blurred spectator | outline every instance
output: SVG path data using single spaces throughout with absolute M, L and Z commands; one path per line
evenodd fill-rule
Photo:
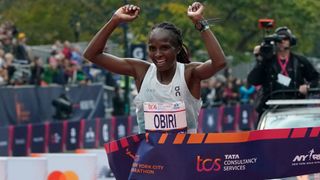
M 62 53 L 64 54 L 65 58 L 70 59 L 71 57 L 71 51 L 72 53 L 71 45 L 69 41 L 65 41 L 63 45 Z
M 240 102 L 244 104 L 246 104 L 250 103 L 250 101 L 255 92 L 255 88 L 254 86 L 249 84 L 246 79 L 244 80 L 243 81 L 243 85 L 241 86 L 239 90 L 240 96 Z
M 64 57 L 64 55 L 60 53 L 61 54 L 57 54 L 56 58 L 57 62 L 57 66 L 55 70 L 57 70 L 56 71 L 52 78 L 52 82 L 53 84 L 57 84 L 64 85 L 68 83 L 68 75 L 66 74 L 66 70 L 69 65 L 70 61 Z
M 240 78 L 236 78 L 233 80 L 234 84 L 234 92 L 237 92 L 238 93 L 240 88 L 243 84 L 243 82 Z
M 77 64 L 81 66 L 83 61 L 81 51 L 79 46 L 73 46 L 71 53 L 71 61 L 73 61 L 77 63 Z
M 38 57 L 35 57 L 32 64 L 31 69 L 31 73 L 30 84 L 39 85 L 41 85 L 42 75 L 44 73 L 44 69 L 42 59 Z
M 15 47 L 14 48 L 14 54 L 15 58 L 19 63 L 24 64 L 30 64 L 30 55 L 28 51 L 28 48 L 26 42 L 27 41 L 26 34 L 22 32 L 18 34 L 17 43 Z
M 66 69 L 66 73 L 68 76 L 68 82 L 72 84 L 84 84 L 88 83 L 86 76 L 85 78 L 85 73 L 84 73 L 79 65 L 74 61 L 70 61 L 70 63 Z
M 82 66 L 82 71 L 84 74 L 87 80 L 91 81 L 92 82 L 94 81 L 94 77 L 91 73 L 92 63 L 90 61 L 84 60 Z
M 7 80 L 9 85 L 12 85 L 13 84 L 12 79 L 14 74 L 16 70 L 16 68 L 13 64 L 14 58 L 13 54 L 9 53 L 6 53 L 4 57 L 5 59 L 5 63 L 7 64 L 5 64 L 7 71 L 8 76 L 8 80 Z
M 204 108 L 208 107 L 210 103 L 208 99 L 208 94 L 210 93 L 211 89 L 209 87 L 209 80 L 207 79 L 202 81 L 201 82 L 201 93 L 202 107 Z
M 5 58 L 4 60 L 5 51 L 4 50 L 0 48 L 0 67 L 6 66 L 5 65 Z
M 117 86 L 116 86 L 114 90 L 115 93 L 113 99 L 112 97 L 113 106 L 113 110 L 112 115 L 117 116 L 125 115 L 125 103 L 123 95 L 122 89 Z
M 47 63 L 56 63 L 57 65 L 57 61 L 58 57 L 56 56 L 61 56 L 58 54 L 62 54 L 61 51 L 63 46 L 62 45 L 60 41 L 58 40 L 56 40 L 54 44 L 51 46 L 51 50 L 50 55 L 47 60 Z
M 3 49 L 5 53 L 13 53 L 14 49 L 13 47 L 12 38 L 11 38 L 8 36 L 4 36 L 1 42 L 2 42 L 2 49 Z
M 213 107 L 218 106 L 222 104 L 222 100 L 223 90 L 224 89 L 223 84 L 218 78 L 212 77 L 214 78 L 210 78 L 208 86 L 210 90 L 209 94 L 207 96 L 207 101 L 209 102 L 208 107 Z
M 47 67 L 45 67 L 42 77 L 42 83 L 41 85 L 43 86 L 51 84 L 53 81 L 53 77 L 57 72 L 57 65 L 50 63 L 49 64 Z
M 56 56 L 51 58 L 48 65 L 44 70 L 42 80 L 43 80 L 43 84 L 42 85 L 54 84 L 58 84 L 63 85 L 67 83 L 67 76 L 65 73 L 64 65 L 63 62 L 64 56 L 61 54 L 57 54 Z
M 13 53 L 13 49 L 12 44 L 13 37 L 15 37 L 17 33 L 18 32 L 16 28 L 12 22 L 7 21 L 1 24 L 0 25 L 0 43 L 1 49 L 2 47 L 5 52 L 5 53 L 9 53 L 7 52 Z
M 56 40 L 52 46 L 51 48 L 53 53 L 54 52 L 55 55 L 56 53 L 61 51 L 63 48 L 63 46 L 60 40 Z
M 230 80 L 229 79 L 225 88 L 224 87 L 223 96 L 223 100 L 224 104 L 229 105 L 234 105 L 238 102 L 238 98 L 239 96 L 237 92 L 235 92 L 234 83 L 234 82 Z
M 8 81 L 8 76 L 7 71 L 4 65 L 2 66 L 0 66 L 0 86 L 6 85 Z
M 217 81 L 214 85 L 215 90 L 214 97 L 212 97 L 213 101 L 212 100 L 212 105 L 210 106 L 218 106 L 222 104 L 223 102 L 223 94 L 225 86 L 224 82 L 220 80 L 217 77 Z
M 105 74 L 105 85 L 115 87 L 117 86 L 117 83 L 114 77 L 114 74 L 111 72 L 107 71 Z

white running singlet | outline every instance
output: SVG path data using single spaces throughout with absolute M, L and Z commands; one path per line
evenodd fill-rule
M 201 99 L 197 99 L 193 97 L 188 88 L 185 79 L 184 70 L 185 72 L 185 65 L 181 63 L 177 62 L 176 71 L 174 76 L 172 80 L 168 85 L 162 84 L 158 81 L 156 74 L 157 70 L 156 66 L 152 63 L 149 68 L 145 76 L 141 86 L 140 91 L 133 101 L 136 107 L 137 120 L 139 128 L 139 133 L 145 133 L 145 118 L 144 103 L 165 103 L 184 102 L 186 114 L 187 126 L 188 133 L 196 133 L 197 129 L 197 123 L 198 117 L 202 103 Z M 151 122 L 147 122 L 147 126 L 149 126 Z M 171 120 L 170 117 L 167 117 L 167 120 Z M 173 122 L 171 121 L 171 127 Z M 159 124 L 155 124 L 156 127 Z M 167 128 L 170 124 L 166 126 Z

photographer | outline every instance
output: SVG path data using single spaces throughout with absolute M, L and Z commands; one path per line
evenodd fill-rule
M 288 27 L 280 27 L 276 29 L 275 34 L 265 37 L 263 42 L 260 46 L 256 46 L 254 50 L 254 54 L 256 57 L 256 65 L 251 71 L 248 76 L 248 83 L 255 85 L 261 85 L 260 96 L 258 92 L 255 108 L 260 117 L 266 108 L 265 102 L 269 99 L 300 99 L 306 96 L 309 88 L 317 87 L 319 78 L 319 74 L 315 69 L 312 64 L 308 61 L 306 57 L 296 54 L 291 51 L 292 46 L 296 45 L 296 39 Z M 271 95 L 271 93 L 279 90 L 296 90 L 300 93 L 283 93 Z

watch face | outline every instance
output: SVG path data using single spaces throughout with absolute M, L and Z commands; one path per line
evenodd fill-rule
M 209 24 L 207 20 L 203 20 L 199 22 L 204 26 L 208 26 Z
M 195 25 L 195 28 L 200 31 L 203 31 L 204 29 L 208 29 L 209 24 L 208 23 L 206 20 L 200 20 L 202 21 L 198 21 Z
M 199 22 L 198 21 L 195 25 L 195 28 L 200 31 L 203 29 L 203 25 Z

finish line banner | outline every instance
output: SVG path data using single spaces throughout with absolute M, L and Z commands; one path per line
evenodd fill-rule
M 150 133 L 135 135 L 124 138 L 105 144 L 105 149 L 107 153 L 110 166 L 116 178 L 121 180 L 128 179 L 157 179 L 161 180 L 166 179 L 183 179 L 187 180 L 200 179 L 266 179 L 287 177 L 320 172 L 320 127 L 314 128 L 302 128 L 249 131 L 237 133 L 218 133 L 196 134 L 172 134 Z

